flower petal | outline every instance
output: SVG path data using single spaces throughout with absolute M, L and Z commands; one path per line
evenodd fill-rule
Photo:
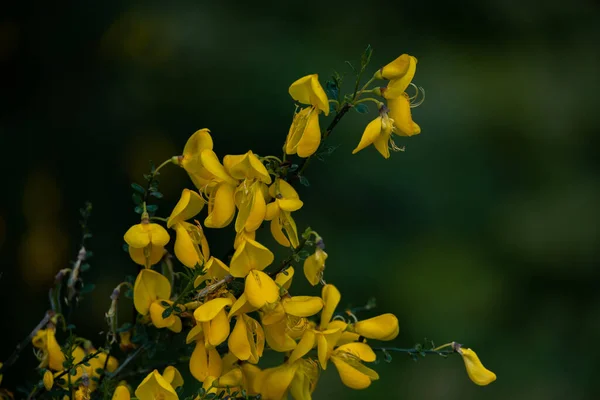
M 364 337 L 369 339 L 386 340 L 391 340 L 395 338 L 399 332 L 398 325 L 398 319 L 393 314 L 387 313 L 365 320 L 359 321 L 354 324 L 354 331 Z
M 225 182 L 220 182 L 212 191 L 209 198 L 208 211 L 208 215 L 204 222 L 205 226 L 208 228 L 222 228 L 228 225 L 233 219 L 235 212 L 235 205 L 234 198 L 235 186 L 232 185 Z
M 176 205 L 167 221 L 167 227 L 170 228 L 178 222 L 185 221 L 194 217 L 201 211 L 205 204 L 204 200 L 197 192 L 187 189 L 183 189 L 180 199 Z
M 324 305 L 323 301 L 320 297 L 308 296 L 296 296 L 292 297 L 289 297 L 282 300 L 282 303 L 286 313 L 292 315 L 300 317 L 308 317 L 316 314 L 322 309 Z
M 169 299 L 171 292 L 171 286 L 169 281 L 166 277 L 155 271 L 148 269 L 141 270 L 136 279 L 133 290 L 134 294 L 134 305 L 137 311 L 142 315 L 147 315 L 151 304 L 158 299 Z
M 217 298 L 208 301 L 197 308 L 194 312 L 194 317 L 196 321 L 203 322 L 207 322 L 212 320 L 227 306 L 231 306 L 233 303 L 231 298 Z
M 469 378 L 477 385 L 484 386 L 489 384 L 496 380 L 496 375 L 491 371 L 485 368 L 479 359 L 477 355 L 473 350 L 466 348 L 460 348 L 458 352 L 462 355 Z
M 253 240 L 246 240 L 239 245 L 231 259 L 230 266 L 230 272 L 233 277 L 245 277 L 251 269 L 262 270 L 272 263 L 274 259 L 273 253 L 267 248 L 261 244 Z
M 149 400 L 159 398 L 166 400 L 178 400 L 178 395 L 170 384 L 159 374 L 157 370 L 154 370 L 140 383 L 135 392 L 136 397 L 141 400 Z
M 245 284 L 245 293 L 248 301 L 251 305 L 257 308 L 262 308 L 265 304 L 274 303 L 279 299 L 279 289 L 273 280 L 264 272 L 257 270 L 251 270 L 246 277 Z
M 320 83 L 317 74 L 312 74 L 303 77 L 295 81 L 289 88 L 289 93 L 293 99 L 301 103 L 311 105 L 320 109 L 327 116 L 329 112 L 329 104 L 327 96 Z
M 321 321 L 320 326 L 321 330 L 326 329 L 332 317 L 335 310 L 341 299 L 341 295 L 339 291 L 333 284 L 328 284 L 323 287 L 322 292 L 322 296 L 324 303 L 324 307 L 321 314 Z
M 370 122 L 365 129 L 360 141 L 356 148 L 352 152 L 352 154 L 355 154 L 368 146 L 372 144 L 380 137 L 382 129 L 382 117 L 380 116 Z
M 312 350 L 316 343 L 316 337 L 314 331 L 311 329 L 307 329 L 304 333 L 301 339 L 295 348 L 290 355 L 288 362 L 293 364 L 297 360 L 301 358 L 305 355 Z

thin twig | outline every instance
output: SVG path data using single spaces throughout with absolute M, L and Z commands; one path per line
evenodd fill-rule
M 306 244 L 307 240 L 306 238 L 302 238 L 299 243 L 298 247 L 294 249 L 292 254 L 282 261 L 278 269 L 269 273 L 269 276 L 274 277 L 288 267 L 294 259 L 297 254 L 301 252 Z
M 146 347 L 144 344 L 143 346 L 139 347 L 136 351 L 129 355 L 123 362 L 113 373 L 109 374 L 108 373 L 110 379 L 115 378 L 125 367 L 125 366 L 138 356 Z
M 372 350 L 374 351 L 391 352 L 389 351 L 398 352 L 409 354 L 434 354 L 442 356 L 447 356 L 456 352 L 453 350 L 443 350 L 425 349 L 407 348 L 385 347 L 373 347 Z
M 42 319 L 26 337 L 19 343 L 18 343 L 13 352 L 0 368 L 0 374 L 6 370 L 16 362 L 24 348 L 29 344 L 36 335 L 50 320 L 55 314 L 55 311 L 49 310 Z

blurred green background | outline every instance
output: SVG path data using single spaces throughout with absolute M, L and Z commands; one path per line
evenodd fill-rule
M 301 231 L 309 224 L 324 237 L 329 255 L 325 279 L 341 288 L 343 306 L 364 304 L 372 295 L 378 299 L 377 312 L 393 312 L 400 318 L 401 334 L 392 344 L 407 348 L 427 336 L 440 344 L 453 339 L 475 349 L 499 380 L 484 389 L 469 382 L 460 359 L 428 357 L 416 363 L 401 354 L 376 366 L 382 378 L 362 393 L 343 387 L 333 367 L 325 371 L 314 398 L 373 399 L 599 399 L 596 341 L 600 334 L 599 248 L 600 194 L 598 146 L 599 7 L 593 1 L 543 2 L 475 1 L 455 2 L 157 2 L 58 2 L 14 5 L 0 16 L 1 102 L 0 143 L 4 182 L 0 205 L 0 295 L 3 307 L 1 361 L 38 321 L 47 308 L 47 291 L 57 271 L 75 258 L 79 246 L 78 209 L 87 199 L 94 204 L 90 248 L 94 253 L 87 279 L 98 286 L 76 312 L 77 327 L 100 344 L 111 290 L 124 276 L 137 271 L 122 248 L 122 233 L 140 218 L 132 210 L 130 182 L 141 181 L 151 159 L 158 163 L 180 152 L 190 134 L 203 127 L 211 128 L 218 155 L 239 154 L 251 149 L 260 154 L 279 154 L 294 111 L 287 87 L 303 74 L 318 73 L 323 84 L 333 70 L 345 71 L 345 60 L 357 61 L 367 43 L 375 49 L 369 74 L 406 51 L 420 59 L 414 82 L 427 90 L 426 102 L 412 112 L 423 134 L 396 142 L 408 148 L 385 161 L 372 147 L 351 156 L 366 124 L 376 115 L 349 114 L 328 141 L 340 148 L 324 163 L 314 161 L 306 174 L 312 186 L 298 190 L 306 206 L 295 215 Z M 192 185 L 183 171 L 171 166 L 164 169 L 159 215 L 168 215 L 183 187 Z M 36 364 L 28 348 L 3 381 L 8 386 Z M 213 254 L 225 254 L 234 234 L 207 231 Z

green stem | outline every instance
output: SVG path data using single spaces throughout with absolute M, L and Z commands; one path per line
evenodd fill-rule
M 363 98 L 365 99 L 358 100 L 354 102 L 354 105 L 366 102 L 371 101 L 377 104 L 378 108 L 380 108 L 383 103 L 376 99 L 372 98 Z
M 409 348 L 383 347 L 376 347 L 372 348 L 373 351 L 392 352 L 399 352 L 409 354 L 415 354 L 419 355 L 424 353 L 425 354 L 434 354 L 442 356 L 447 356 L 456 352 L 453 350 L 446 350 L 424 349 Z
M 150 220 L 155 220 L 163 222 L 167 222 L 168 220 L 168 218 L 159 217 L 155 216 L 151 217 L 150 216 Z
M 269 273 L 269 276 L 274 277 L 279 273 L 283 271 L 285 268 L 289 266 L 292 261 L 293 261 L 295 256 L 302 251 L 307 242 L 307 238 L 302 238 L 299 243 L 298 247 L 293 250 L 292 254 L 285 259 L 281 262 L 279 268 L 275 271 Z

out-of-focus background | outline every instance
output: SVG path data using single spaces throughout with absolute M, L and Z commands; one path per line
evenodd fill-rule
M 299 189 L 306 206 L 295 215 L 301 230 L 309 224 L 324 237 L 329 255 L 325 279 L 341 288 L 343 306 L 364 304 L 372 295 L 378 299 L 377 312 L 394 312 L 399 318 L 402 332 L 393 344 L 407 348 L 426 337 L 440 343 L 455 340 L 475 349 L 499 380 L 484 389 L 469 382 L 460 358 L 429 357 L 416 363 L 401 355 L 375 366 L 381 377 L 368 391 L 356 392 L 342 386 L 333 367 L 324 373 L 314 398 L 471 399 L 598 399 L 596 342 L 600 336 L 599 246 L 600 188 L 598 156 L 598 85 L 600 29 L 598 6 L 593 1 L 549 2 L 468 1 L 458 2 L 380 2 L 350 1 L 332 3 L 182 2 L 51 2 L 16 6 L 0 16 L 2 194 L 0 202 L 0 285 L 2 333 L 1 361 L 32 328 L 47 310 L 47 291 L 57 271 L 75 258 L 79 244 L 78 210 L 87 199 L 93 203 L 89 249 L 95 253 L 86 279 L 98 285 L 76 313 L 77 326 L 100 343 L 111 290 L 126 275 L 136 274 L 136 267 L 122 249 L 122 234 L 140 218 L 133 211 L 130 182 L 141 182 L 150 159 L 158 163 L 181 152 L 189 135 L 204 126 L 212 130 L 217 154 L 239 154 L 251 149 L 260 154 L 279 154 L 295 107 L 287 92 L 289 84 L 305 74 L 318 73 L 323 84 L 334 70 L 345 71 L 344 60 L 357 61 L 367 43 L 375 49 L 369 74 L 406 51 L 419 59 L 415 83 L 426 88 L 426 102 L 412 113 L 423 134 L 397 142 L 407 149 L 385 161 L 372 147 L 351 156 L 366 124 L 376 115 L 349 114 L 329 140 L 340 148 L 324 163 L 315 161 L 306 172 L 311 187 Z M 192 185 L 183 171 L 168 165 L 162 175 L 159 215 L 168 215 L 183 187 Z M 36 364 L 28 349 L 3 381 L 7 385 Z M 232 235 L 207 231 L 214 255 L 228 250 Z

